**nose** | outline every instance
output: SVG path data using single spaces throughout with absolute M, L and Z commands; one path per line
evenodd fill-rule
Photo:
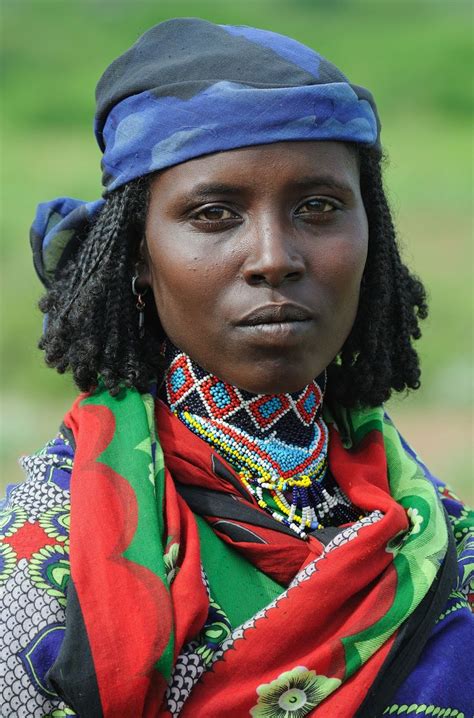
M 271 287 L 277 287 L 288 282 L 298 281 L 305 274 L 305 264 L 302 256 L 296 245 L 295 241 L 291 234 L 291 230 L 286 230 L 279 220 L 267 220 L 254 224 L 254 230 L 250 239 L 251 248 L 242 268 L 242 275 L 247 283 L 251 285 L 263 285 Z

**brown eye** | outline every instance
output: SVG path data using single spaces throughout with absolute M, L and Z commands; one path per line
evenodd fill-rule
M 328 200 L 323 198 L 315 198 L 308 200 L 297 209 L 297 214 L 323 214 L 331 212 L 337 209 L 336 205 Z
M 194 220 L 209 222 L 218 221 L 216 222 L 229 220 L 237 218 L 237 215 L 228 209 L 224 207 L 218 206 L 211 206 L 203 209 L 193 215 Z

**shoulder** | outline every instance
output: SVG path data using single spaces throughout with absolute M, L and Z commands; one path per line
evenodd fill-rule
M 45 677 L 61 646 L 65 627 L 66 588 L 69 577 L 69 533 L 70 495 L 69 490 L 74 454 L 71 438 L 67 429 L 63 426 L 58 435 L 39 451 L 20 460 L 25 476 L 23 483 L 8 487 L 6 497 L 0 506 L 0 583 L 2 590 L 0 597 L 0 624 L 3 628 L 2 661 L 5 667 L 4 685 L 0 702 L 10 709 L 10 715 L 16 715 L 19 707 L 27 710 L 29 717 L 43 716 L 50 711 L 62 709 L 65 715 L 72 715 L 51 689 Z
M 70 484 L 74 454 L 68 430 L 61 426 L 61 432 L 38 452 L 21 458 L 20 463 L 25 473 L 25 480 L 17 485 L 10 485 L 7 489 L 7 495 L 0 505 L 1 516 L 0 533 L 4 554 L 9 553 L 18 565 L 24 558 L 30 562 L 33 555 L 47 547 L 58 545 L 67 552 L 69 540 Z M 14 568 L 10 560 L 1 575 L 4 582 L 12 572 Z

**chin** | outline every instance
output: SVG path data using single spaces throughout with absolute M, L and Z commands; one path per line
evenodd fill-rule
M 293 393 L 301 391 L 304 387 L 312 381 L 316 377 L 312 377 L 309 381 L 301 383 L 302 382 L 288 382 L 288 378 L 281 378 L 281 380 L 268 381 L 260 383 L 247 384 L 246 386 L 240 386 L 238 387 L 251 393 L 258 394 L 264 394 L 271 395 Z
M 257 371 L 254 366 L 252 371 L 247 371 L 234 379 L 226 380 L 239 388 L 255 394 L 275 394 L 292 393 L 300 391 L 316 378 L 324 369 L 324 366 L 318 371 L 317 367 L 302 371 L 301 365 L 292 370 L 292 366 L 285 362 L 281 365 L 271 367 L 261 363 Z

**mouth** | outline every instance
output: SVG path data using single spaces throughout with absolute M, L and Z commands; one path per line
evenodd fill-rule
M 313 315 L 310 310 L 303 306 L 289 303 L 283 304 L 271 304 L 262 306 L 252 310 L 237 321 L 237 326 L 250 327 L 280 325 L 289 325 L 297 323 L 305 323 L 313 320 Z
M 299 346 L 302 340 L 307 339 L 314 329 L 314 315 L 304 306 L 287 303 L 285 304 L 274 304 L 262 306 L 252 310 L 241 318 L 237 323 L 238 328 L 259 345 L 262 343 L 271 347 L 287 347 Z

